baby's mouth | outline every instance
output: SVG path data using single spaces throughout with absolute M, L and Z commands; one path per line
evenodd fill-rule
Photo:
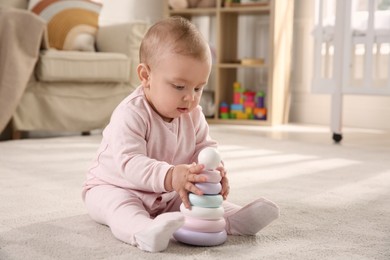
M 178 111 L 182 113 L 186 113 L 190 110 L 187 108 L 177 108 Z

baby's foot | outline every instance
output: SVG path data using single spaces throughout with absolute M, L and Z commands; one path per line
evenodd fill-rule
M 138 247 L 142 250 L 152 252 L 157 252 L 165 250 L 168 246 L 172 234 L 184 224 L 184 216 L 179 212 L 171 212 L 169 213 L 165 213 L 158 216 L 154 219 L 148 228 L 135 234 L 135 239 Z
M 238 211 L 232 215 L 226 218 L 226 229 L 228 234 L 235 235 L 254 235 L 273 221 L 279 217 L 279 209 L 277 205 L 270 201 L 263 198 L 261 198 L 245 206 Z

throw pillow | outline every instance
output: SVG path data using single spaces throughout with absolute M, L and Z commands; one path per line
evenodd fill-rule
M 96 3 L 88 0 L 31 0 L 29 4 L 29 9 L 47 21 L 48 38 L 50 47 L 60 50 L 95 51 L 95 38 L 98 26 L 98 19 L 101 8 L 101 4 Z

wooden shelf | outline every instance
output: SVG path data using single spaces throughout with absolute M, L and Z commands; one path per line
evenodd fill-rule
M 240 125 L 258 125 L 267 126 L 271 125 L 269 120 L 256 120 L 238 119 L 215 119 L 207 118 L 207 122 L 210 124 L 221 124 Z
M 222 7 L 220 8 L 220 12 L 225 13 L 268 13 L 271 11 L 269 5 L 264 5 L 260 6 L 248 6 L 230 7 Z
M 193 8 L 177 9 L 173 10 L 169 9 L 169 14 L 172 15 L 214 15 L 218 13 L 218 12 L 223 13 L 269 13 L 270 11 L 270 7 L 268 6 L 258 6 L 254 7 L 244 6 L 242 7 L 231 7 L 209 8 Z
M 269 67 L 265 64 L 250 64 L 232 63 L 221 63 L 216 66 L 219 68 L 232 68 L 236 69 L 239 68 L 265 68 Z
M 245 4 L 229 6 L 223 6 L 224 0 L 218 0 L 215 8 L 192 8 L 173 10 L 169 8 L 168 0 L 165 0 L 165 17 L 179 15 L 191 19 L 198 16 L 213 16 L 212 21 L 216 24 L 212 26 L 214 34 L 211 38 L 215 39 L 216 58 L 213 67 L 213 76 L 211 77 L 215 87 L 213 91 L 214 95 L 215 108 L 214 117 L 206 119 L 211 123 L 249 125 L 271 125 L 283 123 L 287 117 L 286 110 L 290 78 L 290 62 L 292 39 L 294 1 L 278 0 L 270 0 L 264 4 L 249 5 Z M 246 75 L 246 73 L 257 73 L 265 80 L 258 84 L 266 93 L 265 101 L 267 112 L 267 120 L 234 119 L 221 119 L 219 115 L 219 106 L 221 102 L 233 103 L 233 84 L 237 79 L 239 73 Z M 247 64 L 242 64 L 238 55 L 238 48 L 246 43 L 244 39 L 239 39 L 240 31 L 239 21 L 241 16 L 253 18 L 262 23 L 263 29 L 258 28 L 257 24 L 253 27 L 256 33 L 267 33 L 267 39 L 252 37 L 260 40 L 252 43 L 248 46 L 255 46 L 262 50 L 266 57 L 248 57 Z M 256 62 L 261 58 L 264 62 Z
M 169 10 L 170 15 L 189 15 L 187 14 L 194 15 L 212 15 L 217 13 L 217 8 L 185 8 L 187 9 L 183 9 Z

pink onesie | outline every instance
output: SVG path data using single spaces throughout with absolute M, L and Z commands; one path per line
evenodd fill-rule
M 167 192 L 164 187 L 165 175 L 171 166 L 181 164 L 189 164 L 197 161 L 198 153 L 204 148 L 210 146 L 216 147 L 217 143 L 210 138 L 208 125 L 199 106 L 190 113 L 185 114 L 169 123 L 164 121 L 151 107 L 145 97 L 142 86 L 139 86 L 136 90 L 122 101 L 113 112 L 109 123 L 103 132 L 101 144 L 90 168 L 83 189 L 82 195 L 89 213 L 95 221 L 110 226 L 113 233 L 119 240 L 135 245 L 134 234 L 144 229 L 156 215 L 169 211 L 178 211 L 181 202 L 175 191 Z M 236 211 L 241 207 L 228 203 L 225 212 Z

